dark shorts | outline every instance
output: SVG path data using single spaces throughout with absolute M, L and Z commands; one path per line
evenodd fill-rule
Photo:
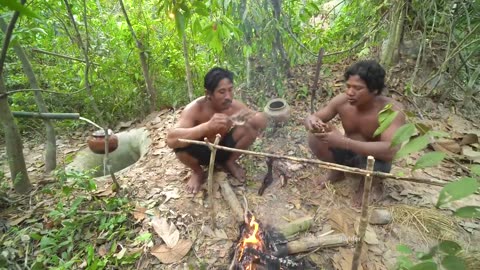
M 210 161 L 210 156 L 211 152 L 208 146 L 193 144 L 187 145 L 189 146 L 174 149 L 175 153 L 181 152 L 185 152 L 199 161 L 199 165 L 209 165 Z M 227 133 L 225 137 L 219 142 L 219 145 L 231 148 L 234 148 L 236 144 L 235 140 L 233 138 L 233 129 Z M 221 164 L 227 161 L 230 156 L 231 156 L 232 152 L 218 149 L 216 153 L 215 163 Z
M 336 148 L 330 148 L 334 158 L 335 163 L 342 165 L 359 168 L 362 169 L 366 169 L 367 157 L 357 154 L 349 150 L 342 149 Z M 374 165 L 374 171 L 389 173 L 391 169 L 392 164 L 388 162 L 376 159 Z

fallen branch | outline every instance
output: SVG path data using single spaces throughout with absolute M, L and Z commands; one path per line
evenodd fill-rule
M 234 214 L 236 220 L 240 223 L 244 222 L 244 212 L 241 205 L 231 187 L 227 180 L 225 182 L 226 174 L 222 173 L 225 177 L 219 177 L 215 179 L 220 186 L 222 195 L 227 202 Z M 224 178 L 222 179 L 219 178 Z
M 449 184 L 446 182 L 421 178 L 401 176 L 397 176 L 390 173 L 385 173 L 376 171 L 372 172 L 362 169 L 327 162 L 315 159 L 302 158 L 280 155 L 252 151 L 232 148 L 227 147 L 223 146 L 214 145 L 209 142 L 203 142 L 194 140 L 182 139 L 177 139 L 181 142 L 184 142 L 193 144 L 204 145 L 210 146 L 215 148 L 227 151 L 236 152 L 251 155 L 267 157 L 271 157 L 281 159 L 286 159 L 301 162 L 317 164 L 318 166 L 323 168 L 336 170 L 354 174 L 365 175 L 370 174 L 375 177 L 382 178 L 389 178 L 397 180 L 419 183 L 443 187 L 444 185 Z
M 360 262 L 360 257 L 363 245 L 364 238 L 368 223 L 368 217 L 369 197 L 371 189 L 372 183 L 372 175 L 368 173 L 365 177 L 364 189 L 362 203 L 362 209 L 360 222 L 358 235 L 360 239 L 356 245 L 352 262 L 352 270 L 357 270 Z M 375 159 L 372 156 L 368 156 L 367 161 L 367 171 L 373 171 Z
M 298 240 L 289 242 L 287 245 L 288 253 L 290 255 L 304 252 L 308 252 L 314 250 L 318 248 L 331 248 L 335 247 L 344 246 L 350 244 L 346 235 L 342 233 L 339 234 L 329 235 L 320 238 L 316 237 L 310 237 L 302 238 Z

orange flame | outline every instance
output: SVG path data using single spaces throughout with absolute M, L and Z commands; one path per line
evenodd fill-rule
M 250 233 L 240 242 L 238 246 L 240 251 L 238 258 L 239 262 L 242 258 L 244 251 L 247 246 L 254 248 L 258 250 L 263 250 L 263 244 L 261 239 L 259 236 L 259 223 L 257 222 L 256 221 L 254 216 L 252 215 L 251 219 L 248 225 L 249 227 L 249 231 Z M 253 270 L 253 264 L 251 261 L 250 264 L 245 268 L 248 270 Z

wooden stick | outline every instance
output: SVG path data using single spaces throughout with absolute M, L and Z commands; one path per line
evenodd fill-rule
M 375 177 L 382 178 L 389 178 L 397 180 L 420 183 L 442 187 L 449 183 L 442 181 L 411 177 L 397 176 L 390 173 L 385 173 L 376 171 L 372 172 L 366 170 L 327 162 L 315 159 L 299 158 L 295 157 L 272 154 L 239 149 L 231 148 L 223 146 L 214 145 L 209 142 L 205 142 L 193 140 L 183 139 L 177 139 L 181 142 L 184 142 L 193 144 L 204 145 L 227 151 L 236 152 L 245 154 L 258 156 L 271 157 L 281 159 L 286 159 L 295 161 L 300 162 L 311 163 L 319 165 L 319 167 L 356 174 L 365 175 L 370 174 Z
M 315 111 L 315 107 L 316 91 L 318 87 L 318 82 L 320 70 L 321 69 L 324 52 L 324 48 L 320 48 L 318 55 L 317 62 L 316 71 L 314 81 L 311 92 L 311 97 L 310 112 L 312 115 Z M 321 92 L 320 90 L 320 94 L 321 96 Z
M 234 214 L 235 218 L 239 223 L 243 223 L 244 221 L 244 212 L 242 207 L 231 187 L 229 183 L 223 179 L 216 179 L 220 186 L 222 195 L 232 210 Z
M 308 237 L 302 238 L 298 240 L 292 241 L 287 243 L 288 255 L 293 254 L 312 251 L 319 247 L 324 248 L 330 248 L 348 245 L 349 243 L 348 239 L 346 235 L 342 233 L 338 234 L 329 235 L 322 237 Z
M 211 150 L 210 161 L 208 171 L 207 190 L 208 194 L 209 208 L 210 208 L 211 220 L 213 227 L 215 227 L 215 215 L 213 187 L 213 174 L 215 162 L 215 158 L 217 149 L 216 147 L 220 140 L 221 136 L 220 134 L 217 134 L 213 146 L 212 144 L 210 148 Z M 207 138 L 204 140 L 208 142 Z
M 368 219 L 369 197 L 371 189 L 373 176 L 371 174 L 367 174 L 365 177 L 364 189 L 362 203 L 362 209 L 360 222 L 358 236 L 359 236 L 359 240 L 356 245 L 353 258 L 352 265 L 352 270 L 357 270 L 360 262 L 360 257 L 363 245 L 365 234 L 368 224 Z M 372 156 L 368 156 L 367 161 L 367 171 L 373 171 L 375 161 Z
M 281 232 L 284 236 L 288 238 L 290 236 L 302 231 L 305 231 L 309 229 L 313 223 L 313 217 L 307 216 L 295 220 L 285 225 L 278 228 L 279 232 Z

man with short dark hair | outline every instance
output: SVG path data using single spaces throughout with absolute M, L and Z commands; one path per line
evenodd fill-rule
M 375 130 L 379 127 L 378 114 L 389 102 L 393 105 L 392 109 L 398 111 L 403 109 L 402 105 L 390 98 L 380 95 L 384 87 L 385 73 L 384 69 L 374 60 L 357 62 L 348 68 L 344 75 L 346 82 L 346 92 L 336 96 L 323 108 L 305 119 L 305 127 L 309 131 L 308 142 L 313 153 L 321 160 L 364 169 L 366 165 L 366 157 L 370 155 L 375 158 L 374 171 L 390 172 L 392 159 L 399 147 L 391 147 L 391 140 L 396 130 L 405 123 L 405 117 L 403 113 L 399 113 L 389 127 L 382 134 L 373 137 Z M 322 189 L 327 181 L 338 181 L 344 177 L 343 172 L 333 170 L 327 175 L 316 180 Z M 345 134 L 342 134 L 328 122 L 338 115 L 341 121 Z M 363 179 L 353 199 L 353 204 L 359 207 L 363 194 Z M 377 180 L 374 184 L 374 196 L 378 199 L 383 195 L 383 183 Z
M 176 126 L 167 133 L 167 145 L 174 150 L 178 159 L 193 171 L 187 186 L 187 190 L 192 193 L 198 192 L 205 180 L 205 176 L 202 165 L 209 165 L 210 157 L 210 149 L 206 146 L 180 142 L 179 139 L 203 140 L 206 136 L 210 142 L 214 141 L 216 134 L 222 135 L 219 145 L 233 148 L 246 149 L 252 144 L 260 133 L 266 126 L 267 119 L 264 113 L 250 111 L 245 104 L 233 98 L 233 74 L 228 70 L 216 67 L 210 70 L 206 75 L 204 80 L 205 96 L 200 97 L 188 104 L 182 112 Z M 245 171 L 236 161 L 241 153 L 217 150 L 215 163 L 223 165 L 234 177 L 243 182 L 245 177 Z M 239 118 L 244 118 L 238 122 L 233 120 Z

